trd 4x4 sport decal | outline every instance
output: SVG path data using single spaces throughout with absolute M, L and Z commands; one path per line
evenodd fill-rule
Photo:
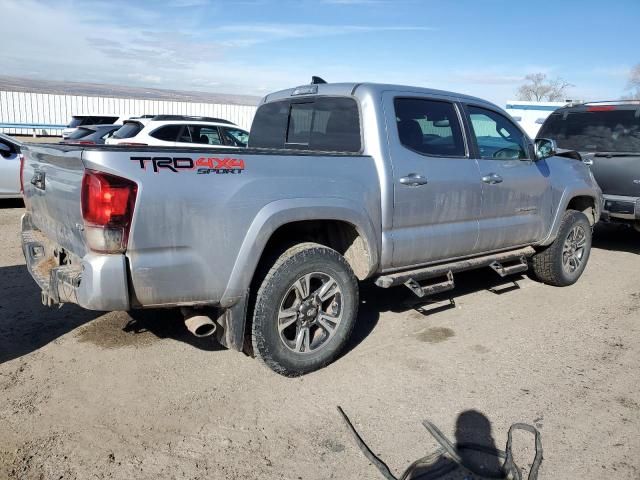
M 187 157 L 130 157 L 130 160 L 139 162 L 140 167 L 145 171 L 148 164 L 151 164 L 154 172 L 157 173 L 161 170 L 166 170 L 177 173 L 181 170 L 197 170 L 197 174 L 239 174 L 243 172 L 245 167 L 244 160 L 235 158 L 201 157 L 195 160 Z

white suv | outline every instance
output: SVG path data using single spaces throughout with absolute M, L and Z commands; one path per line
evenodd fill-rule
M 151 118 L 133 118 L 124 122 L 123 126 L 114 133 L 111 138 L 106 140 L 106 144 L 111 145 L 123 144 L 134 145 L 167 146 L 208 147 L 213 146 L 223 148 L 241 148 L 247 146 L 249 133 L 226 120 L 214 118 L 171 115 L 159 115 Z

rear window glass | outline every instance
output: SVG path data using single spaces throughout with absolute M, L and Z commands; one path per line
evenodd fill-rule
M 68 138 L 71 139 L 79 139 L 87 136 L 93 133 L 94 133 L 94 131 L 90 129 L 84 128 L 79 128 L 71 134 Z
M 640 152 L 640 109 L 620 109 L 608 111 L 575 111 L 553 113 L 546 121 L 538 134 L 538 138 L 550 138 L 555 140 L 560 148 L 590 152 Z
M 249 137 L 249 147 L 297 149 L 338 152 L 359 152 L 361 148 L 360 123 L 358 108 L 354 98 L 317 97 L 301 100 L 288 100 L 275 102 L 263 105 L 257 111 Z
M 457 113 L 452 104 L 448 102 L 427 100 L 416 98 L 396 98 L 394 102 L 397 125 L 400 141 L 405 147 L 423 154 L 438 156 L 449 156 L 462 157 L 466 155 L 463 137 Z
M 245 147 L 247 146 L 249 134 L 244 130 L 228 128 L 222 128 L 223 135 L 227 144 L 230 145 L 240 147 Z
M 113 138 L 120 139 L 131 138 L 135 136 L 143 129 L 143 124 L 136 122 L 127 122 L 119 129 L 113 134 Z

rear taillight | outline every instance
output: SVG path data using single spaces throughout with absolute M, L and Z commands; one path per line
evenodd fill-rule
M 20 190 L 21 194 L 24 194 L 24 168 L 25 158 L 23 154 L 19 154 L 20 164 L 19 176 L 20 180 Z
M 85 235 L 89 248 L 95 251 L 108 253 L 125 252 L 137 193 L 137 184 L 130 180 L 106 173 L 86 169 L 82 183 L 81 204 Z

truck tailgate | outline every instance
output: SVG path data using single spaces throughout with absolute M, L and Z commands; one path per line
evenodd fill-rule
M 31 216 L 32 223 L 51 241 L 79 257 L 83 257 L 87 251 L 82 230 L 83 223 L 81 209 L 81 190 L 84 167 L 82 160 L 82 149 L 75 147 L 66 147 L 55 145 L 27 145 L 22 149 L 25 156 L 23 171 L 24 192 L 25 204 Z

